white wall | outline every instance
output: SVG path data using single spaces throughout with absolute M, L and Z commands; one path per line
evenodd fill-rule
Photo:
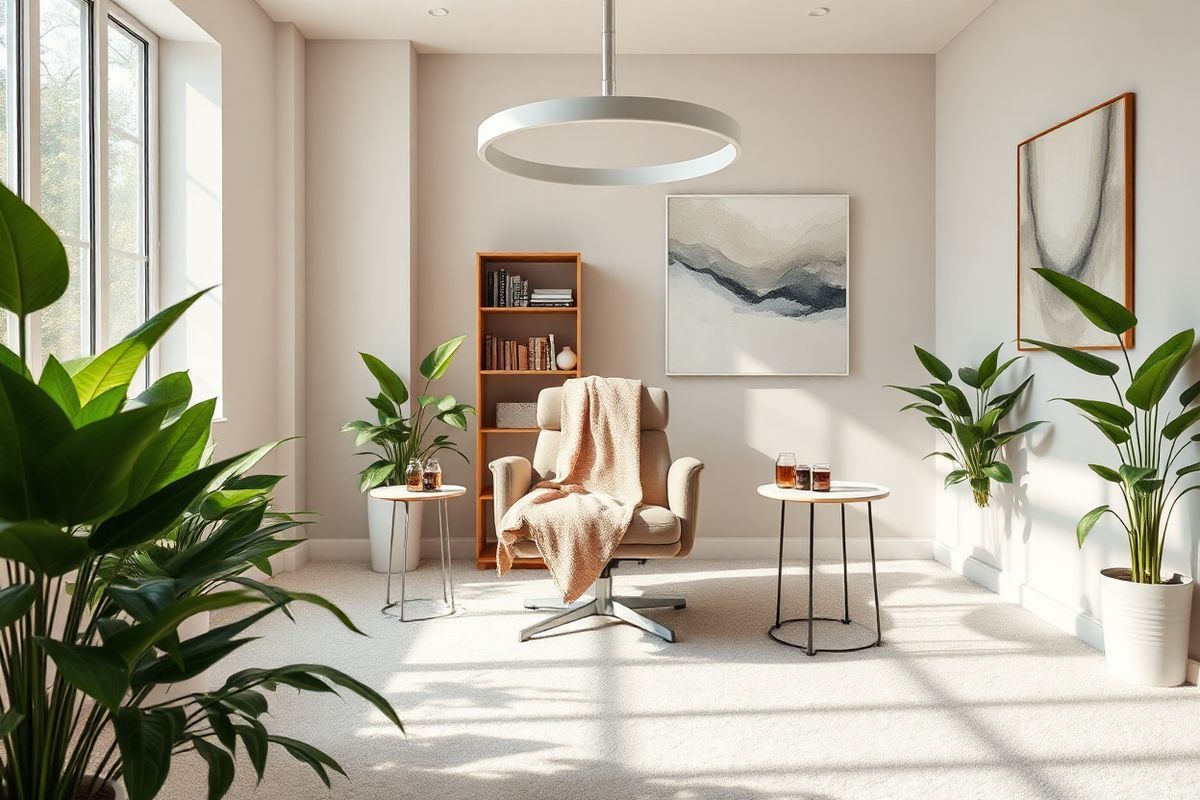
M 930 56 L 698 57 L 622 57 L 617 85 L 622 93 L 663 95 L 710 104 L 735 116 L 743 128 L 744 157 L 730 169 L 705 179 L 667 187 L 596 189 L 535 183 L 498 173 L 480 162 L 474 150 L 478 122 L 505 106 L 547 97 L 598 91 L 598 61 L 591 56 L 421 56 L 418 82 L 418 354 L 459 333 L 474 336 L 476 250 L 580 250 L 585 260 L 584 361 L 588 373 L 636 377 L 669 390 L 672 397 L 671 443 L 675 455 L 693 455 L 705 461 L 697 554 L 769 556 L 778 527 L 778 507 L 755 496 L 754 487 L 772 479 L 775 454 L 795 450 L 802 459 L 831 461 L 840 476 L 881 481 L 894 487 L 893 498 L 876 506 L 877 533 L 893 540 L 883 553 L 928 554 L 933 524 L 932 468 L 919 462 L 928 441 L 920 423 L 895 413 L 902 401 L 881 385 L 918 380 L 911 343 L 933 343 L 933 64 Z M 664 195 L 671 193 L 848 193 L 851 197 L 851 377 L 847 378 L 667 378 L 664 373 Z M 439 390 L 474 398 L 473 345 L 458 359 Z M 585 156 L 602 145 L 628 156 L 640 144 L 595 128 L 570 151 Z M 473 502 L 452 503 L 452 533 L 470 550 L 474 529 Z M 344 259 L 344 279 L 359 287 L 376 286 L 373 266 Z M 448 479 L 474 487 L 473 469 L 446 458 Z M 374 145 L 375 132 L 360 129 L 353 141 L 379 161 L 388 152 Z M 865 515 L 859 509 L 849 514 L 852 536 L 865 536 Z M 351 329 L 360 324 L 336 307 L 329 315 Z M 818 521 L 825 535 L 836 535 L 833 514 Z M 361 526 L 338 525 L 338 535 L 363 536 Z M 337 391 L 361 405 L 347 385 Z M 796 519 L 792 538 L 798 542 L 803 528 Z M 907 549 L 897 539 L 925 540 Z M 354 92 L 355 81 L 344 81 L 339 90 Z
M 1136 91 L 1136 308 L 1140 321 L 1134 358 L 1144 358 L 1164 337 L 1196 324 L 1200 274 L 1195 221 L 1200 214 L 1200 161 L 1195 156 L 1196 132 L 1200 130 L 1199 49 L 1200 5 L 1192 0 L 1155 0 L 1134 5 L 1116 0 L 999 0 L 937 56 L 937 276 L 937 345 L 939 354 L 956 364 L 976 360 L 997 343 L 1015 337 L 1015 146 L 1025 138 L 1124 91 Z M 944 559 L 966 564 L 971 572 L 1099 646 L 1098 570 L 1129 563 L 1124 536 L 1113 524 L 1097 525 L 1081 553 L 1075 544 L 1074 523 L 1087 509 L 1118 498 L 1084 466 L 1090 461 L 1109 463 L 1112 449 L 1066 405 L 1047 402 L 1056 395 L 1107 398 L 1105 382 L 1083 376 L 1048 354 L 1034 354 L 1027 361 L 1037 375 L 1028 404 L 1054 425 L 1015 455 L 1022 485 L 989 513 L 979 513 L 962 491 L 943 494 L 939 503 L 937 533 Z M 1198 575 L 1195 501 L 1183 501 L 1167 541 L 1163 568 Z
M 364 397 L 379 390 L 357 354 L 362 351 L 378 355 L 408 379 L 412 347 L 412 327 L 418 318 L 413 307 L 412 242 L 413 82 L 417 60 L 409 42 L 312 41 L 307 44 L 307 169 L 306 452 L 306 493 L 309 507 L 320 515 L 308 533 L 315 539 L 366 538 L 365 500 L 357 492 L 357 471 L 368 463 L 354 457 L 353 437 L 338 430 L 345 421 L 372 416 Z M 327 548 L 317 555 L 347 555 Z

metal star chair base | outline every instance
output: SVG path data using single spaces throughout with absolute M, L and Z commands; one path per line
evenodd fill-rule
M 670 643 L 676 640 L 674 630 L 639 613 L 635 609 L 667 608 L 682 609 L 686 607 L 686 599 L 679 597 L 615 596 L 612 593 L 612 580 L 611 571 L 619 562 L 613 561 L 608 564 L 594 585 L 592 598 L 586 597 L 568 605 L 552 598 L 528 600 L 524 604 L 527 609 L 561 609 L 560 613 L 522 630 L 520 634 L 520 641 L 527 641 L 535 636 L 579 620 L 597 616 L 611 617 L 655 635 Z

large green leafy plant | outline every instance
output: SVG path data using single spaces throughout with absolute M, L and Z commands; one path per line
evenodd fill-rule
M 916 387 L 890 386 L 917 397 L 918 401 L 904 406 L 901 411 L 914 410 L 924 415 L 927 423 L 941 434 L 949 450 L 929 453 L 926 457 L 940 457 L 950 460 L 956 467 L 945 477 L 945 489 L 965 481 L 969 483 L 975 503 L 981 508 L 989 506 L 992 481 L 1011 485 L 1013 481 L 1012 469 L 1003 461 L 1002 447 L 1010 441 L 1041 425 L 1043 421 L 1033 421 L 1009 431 L 1001 431 L 1001 423 L 1011 412 L 1034 378 L 1030 375 L 1013 390 L 992 396 L 997 379 L 1020 358 L 998 361 L 1002 344 L 989 353 L 977 367 L 963 367 L 958 370 L 959 381 L 973 394 L 973 402 L 963 390 L 951 383 L 953 376 L 951 369 L 937 357 L 919 347 L 914 347 L 918 359 L 936 382 Z
M 1177 377 L 1192 355 L 1196 332 L 1189 328 L 1167 339 L 1134 370 L 1123 336 L 1137 324 L 1136 316 L 1123 305 L 1070 277 L 1043 267 L 1034 271 L 1070 300 L 1095 327 L 1114 336 L 1124 359 L 1126 386 L 1123 392 L 1117 381 L 1121 366 L 1105 358 L 1050 342 L 1028 339 L 1023 341 L 1050 351 L 1085 373 L 1109 379 L 1116 402 L 1074 398 L 1057 398 L 1077 407 L 1113 447 L 1117 458 L 1116 467 L 1088 464 L 1098 476 L 1120 487 L 1124 509 L 1114 509 L 1106 504 L 1088 511 L 1077 523 L 1077 538 L 1080 548 L 1097 522 L 1107 514 L 1116 518 L 1128 537 L 1132 582 L 1157 584 L 1162 581 L 1161 566 L 1165 535 L 1175 505 L 1185 494 L 1200 488 L 1200 483 L 1181 487 L 1179 483 L 1200 472 L 1200 462 L 1176 466 L 1188 443 L 1200 440 L 1200 435 L 1186 436 L 1200 419 L 1200 381 L 1180 393 L 1176 411 L 1162 407 Z
M 358 631 L 341 611 L 319 596 L 291 592 L 253 579 L 251 566 L 270 572 L 269 557 L 299 543 L 283 534 L 300 523 L 271 509 L 270 495 L 279 477 L 248 472 L 273 445 L 213 463 L 210 456 L 213 400 L 190 405 L 192 388 L 186 373 L 168 374 L 131 399 L 129 387 L 151 349 L 199 295 L 164 310 L 102 354 L 64 364 L 49 356 L 36 382 L 27 366 L 24 333 L 17 354 L 0 345 L 0 553 L 6 578 L 0 593 L 0 796 L 8 800 L 59 800 L 102 796 L 104 781 L 123 780 L 131 800 L 150 800 L 160 792 L 176 755 L 193 750 L 207 763 L 209 800 L 224 796 L 233 781 L 236 751 L 243 748 L 260 779 L 270 752 L 282 751 L 310 766 L 326 783 L 340 765 L 310 744 L 270 733 L 264 723 L 268 693 L 282 686 L 312 692 L 348 691 L 365 699 L 395 725 L 401 722 L 383 696 L 345 674 L 322 665 L 296 664 L 239 671 L 216 688 L 175 697 L 161 688 L 196 677 L 255 638 L 244 634 L 251 625 L 300 601 L 326 608 L 351 630 Z M 56 302 L 67 285 L 68 267 L 63 245 L 41 219 L 6 188 L 0 185 L 0 306 L 15 313 L 23 333 L 27 316 Z M 179 633 L 182 623 L 206 611 L 245 606 L 244 617 L 185 640 Z
M 436 421 L 461 431 L 467 430 L 467 417 L 476 413 L 474 406 L 459 403 L 452 395 L 433 395 L 429 393 L 431 384 L 444 375 L 466 337 L 461 336 L 440 344 L 422 359 L 419 371 L 425 382 L 413 413 L 406 416 L 403 409 L 410 397 L 408 388 L 403 379 L 380 359 L 365 353 L 359 353 L 367 367 L 378 383 L 380 394 L 365 398 L 376 411 L 376 422 L 358 420 L 346 423 L 341 430 L 356 433 L 356 448 L 371 444 L 376 450 L 362 453 L 375 459 L 360 472 L 360 491 L 366 492 L 381 485 L 394 485 L 404 481 L 404 469 L 411 459 L 423 460 L 441 451 L 451 451 L 468 460 L 449 435 L 439 434 L 430 439 L 431 429 Z

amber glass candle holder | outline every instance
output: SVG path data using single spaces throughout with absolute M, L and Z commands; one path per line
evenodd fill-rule
M 812 470 L 812 490 L 819 492 L 829 492 L 831 489 L 831 468 L 829 464 L 815 464 Z
M 785 452 L 780 454 L 776 461 L 775 470 L 775 483 L 778 488 L 787 489 L 791 489 L 796 487 L 796 461 L 793 453 Z

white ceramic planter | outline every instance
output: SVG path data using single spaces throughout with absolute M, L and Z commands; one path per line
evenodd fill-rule
M 110 781 L 106 781 L 103 786 L 112 792 L 111 796 L 102 789 L 98 790 L 95 796 L 98 800 L 107 800 L 111 797 L 114 800 L 127 800 L 127 796 L 123 784 L 119 781 L 114 782 Z M 90 788 L 90 784 L 91 776 L 84 776 L 84 786 Z
M 1101 597 L 1106 661 L 1110 675 L 1129 683 L 1151 686 L 1176 686 L 1182 684 L 1186 677 L 1193 585 L 1192 579 L 1182 575 L 1173 575 L 1169 584 L 1138 584 L 1120 577 L 1130 573 L 1127 569 L 1109 568 L 1101 572 Z
M 404 504 L 395 504 L 395 544 L 390 572 L 411 571 L 419 567 L 423 510 L 424 502 L 409 503 L 409 533 L 407 559 L 403 551 L 404 522 Z M 390 528 L 393 509 L 393 502 L 367 496 L 371 566 L 375 572 L 384 573 L 389 572 L 388 559 L 391 533 Z

